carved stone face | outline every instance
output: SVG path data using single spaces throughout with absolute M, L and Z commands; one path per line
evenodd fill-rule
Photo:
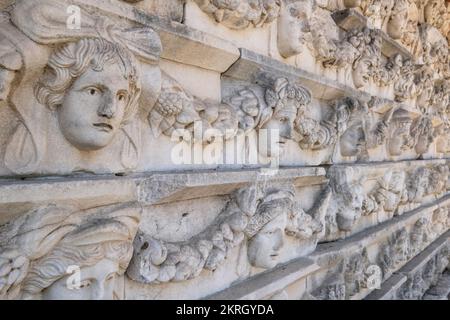
M 426 283 L 430 286 L 435 274 L 436 273 L 434 260 L 430 260 L 426 265 L 426 266 L 423 272 L 423 278 Z
M 397 265 L 403 262 L 407 259 L 409 243 L 408 236 L 408 234 L 406 230 L 402 230 L 398 235 L 396 241 L 395 239 L 394 252 L 394 264 Z
M 434 140 L 432 135 L 433 131 L 432 132 L 433 128 L 431 124 L 430 127 L 425 129 L 429 131 L 423 132 L 422 133 L 418 138 L 415 146 L 415 150 L 417 154 L 423 154 L 428 152 L 430 146 L 433 141 Z
M 44 300 L 110 300 L 117 299 L 117 296 L 114 291 L 116 279 L 117 279 L 119 270 L 119 265 L 118 263 L 108 259 L 103 259 L 93 266 L 81 268 L 80 287 L 79 289 L 69 289 L 67 285 L 68 279 L 71 284 L 73 283 L 69 280 L 70 275 L 64 277 L 53 283 L 50 287 L 43 291 L 42 296 Z
M 392 175 L 389 185 L 389 189 L 394 192 L 399 193 L 403 191 L 405 187 L 405 182 L 406 176 L 404 172 L 394 172 Z
M 308 21 L 312 14 L 312 1 L 306 0 L 302 0 L 288 4 L 283 4 L 278 21 L 278 47 L 282 56 L 286 58 L 299 54 L 302 52 L 305 41 L 306 34 L 310 32 Z
M 417 99 L 417 103 L 419 107 L 425 108 L 431 103 L 431 99 L 434 92 L 433 93 L 434 90 L 432 76 L 431 74 L 427 73 L 422 76 L 420 80 L 421 80 L 423 86 L 420 94 Z
M 365 141 L 365 136 L 363 128 L 361 123 L 357 123 L 348 128 L 343 134 L 340 139 L 340 145 L 341 155 L 347 157 L 360 155 L 364 149 Z
M 447 175 L 443 172 L 432 170 L 429 174 L 428 178 L 428 182 L 426 190 L 426 194 L 437 194 L 441 192 L 445 189 L 446 179 Z
M 395 122 L 395 126 L 393 130 L 393 133 L 389 142 L 389 151 L 391 155 L 399 155 L 408 148 L 408 143 L 410 139 L 410 132 L 412 123 L 412 119 L 408 119 L 400 119 Z
M 420 13 L 418 7 L 414 1 L 407 1 L 407 7 L 408 5 L 407 14 L 407 23 L 401 40 L 402 40 L 403 44 L 409 47 L 413 47 L 418 40 L 419 42 L 419 30 L 418 26 Z
M 406 177 L 404 172 L 394 172 L 391 177 L 389 183 L 387 191 L 383 193 L 384 199 L 384 210 L 391 212 L 396 210 L 401 200 L 402 194 L 406 187 L 405 181 Z
M 392 14 L 390 17 L 387 27 L 387 31 L 390 36 L 394 39 L 400 39 L 404 33 L 406 29 L 408 21 L 408 4 L 406 0 L 395 1 L 397 3 L 394 5 Z
M 128 80 L 123 77 L 123 73 L 117 65 L 106 64 L 102 71 L 96 71 L 89 69 L 75 81 L 70 89 L 65 96 L 62 106 L 58 110 L 58 117 L 61 130 L 65 138 L 73 145 L 81 150 L 98 150 L 108 145 L 121 127 L 126 107 L 130 97 Z
M 256 267 L 269 269 L 274 267 L 278 262 L 279 253 L 284 244 L 285 231 L 287 224 L 287 217 L 284 213 L 277 217 L 265 225 L 254 237 L 249 240 L 248 247 L 248 257 L 251 264 Z
M 415 185 L 414 186 L 414 192 L 415 190 L 414 196 L 414 200 L 418 201 L 419 200 L 426 196 L 429 183 L 429 180 L 430 172 L 427 170 L 419 173 L 418 177 L 414 180 Z
M 440 235 L 445 228 L 447 224 L 447 219 L 448 213 L 442 208 L 435 210 L 433 214 L 432 228 L 436 235 Z
M 364 55 L 362 58 L 356 61 L 352 72 L 353 82 L 356 88 L 360 88 L 365 86 L 369 83 L 373 68 L 374 64 L 371 57 L 367 56 Z
M 360 218 L 362 211 L 364 200 L 364 191 L 363 187 L 359 184 L 355 184 L 347 187 L 342 190 L 343 196 L 344 203 L 342 203 L 342 207 L 338 212 L 336 217 L 338 226 L 340 230 L 345 231 L 351 231 L 352 228 L 356 221 Z
M 292 139 L 292 133 L 297 113 L 295 106 L 286 106 L 280 110 L 275 112 L 269 121 L 268 121 L 260 128 L 262 129 L 268 130 L 259 135 L 260 139 L 259 144 L 259 153 L 270 158 L 276 157 L 282 154 L 283 151 L 288 140 Z M 278 131 L 279 135 L 276 134 Z

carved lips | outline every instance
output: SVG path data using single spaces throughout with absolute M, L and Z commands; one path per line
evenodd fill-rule
M 93 126 L 97 128 L 100 131 L 108 133 L 112 131 L 113 131 L 113 126 L 107 123 L 94 123 Z

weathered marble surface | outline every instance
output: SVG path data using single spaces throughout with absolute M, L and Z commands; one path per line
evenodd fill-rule
M 450 128 L 450 4 L 442 0 L 362 0 L 166 0 L 0 0 L 0 299 L 332 299 L 448 299 L 448 240 L 450 224 L 449 140 Z

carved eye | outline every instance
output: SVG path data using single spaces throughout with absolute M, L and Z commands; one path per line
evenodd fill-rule
M 128 100 L 128 96 L 127 93 L 123 92 L 121 92 L 117 94 L 117 98 L 119 102 L 126 102 Z
M 94 96 L 101 93 L 100 90 L 94 87 L 91 87 L 87 88 L 87 93 L 92 96 Z
M 289 120 L 285 117 L 282 117 L 278 120 L 282 123 L 284 123 L 288 121 Z
M 116 275 L 116 273 L 113 273 L 109 275 L 108 276 L 106 279 L 106 281 L 110 281 L 115 279 Z

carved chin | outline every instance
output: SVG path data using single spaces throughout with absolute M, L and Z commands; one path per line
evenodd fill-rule
M 279 50 L 281 54 L 284 58 L 288 58 L 293 56 L 301 54 L 303 51 L 303 45 L 300 43 L 296 45 L 289 44 L 289 45 L 284 47 L 280 46 Z
M 427 142 L 425 141 L 419 141 L 416 146 L 415 149 L 416 153 L 421 154 L 427 153 L 429 148 L 429 146 Z
M 251 264 L 251 265 L 257 268 L 268 269 L 270 269 L 274 267 L 278 264 L 278 260 L 277 257 L 265 256 L 264 254 L 259 256 L 249 257 L 249 260 Z
M 274 267 L 278 264 L 278 252 L 272 250 L 272 244 L 268 245 L 262 241 L 258 240 L 258 235 L 249 241 L 248 248 L 248 258 L 251 265 L 257 268 L 270 269 Z
M 305 40 L 301 37 L 296 40 L 292 40 L 297 38 L 293 35 L 289 34 L 289 36 L 283 36 L 279 37 L 278 42 L 278 48 L 280 53 L 284 58 L 288 58 L 302 53 L 304 48 Z
M 94 151 L 99 150 L 105 147 L 110 144 L 115 134 L 114 131 L 108 132 L 104 132 L 99 130 L 95 128 L 85 129 L 83 130 L 79 129 L 75 130 L 72 128 L 69 128 L 61 130 L 66 140 L 75 147 L 80 150 L 85 151 Z

